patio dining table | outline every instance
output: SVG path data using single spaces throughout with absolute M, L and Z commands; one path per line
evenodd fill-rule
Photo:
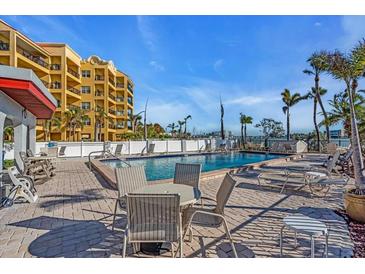
M 181 212 L 187 207 L 195 203 L 201 198 L 201 194 L 200 190 L 191 186 L 181 184 L 165 183 L 160 184 L 158 183 L 153 183 L 138 189 L 137 189 L 131 193 L 152 194 L 180 194 L 180 210 Z M 150 255 L 159 255 L 163 249 L 161 248 L 162 244 L 160 243 L 141 243 L 140 250 L 144 253 Z

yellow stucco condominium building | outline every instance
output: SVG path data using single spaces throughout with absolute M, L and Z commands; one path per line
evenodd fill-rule
M 0 19 L 0 65 L 4 65 L 32 69 L 57 100 L 58 104 L 53 122 L 41 120 L 37 120 L 37 140 L 72 141 L 86 140 L 115 141 L 120 140 L 122 134 L 128 132 L 131 128 L 131 117 L 133 113 L 133 95 L 134 85 L 131 79 L 124 73 L 116 69 L 112 61 L 105 61 L 95 55 L 83 60 L 75 51 L 66 44 L 58 43 L 36 43 Z M 84 113 L 82 127 L 77 122 L 75 127 L 70 127 L 70 117 L 79 116 Z

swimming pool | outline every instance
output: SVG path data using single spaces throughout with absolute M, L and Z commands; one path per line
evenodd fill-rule
M 184 156 L 185 155 L 169 156 L 162 156 L 143 158 L 131 159 L 127 159 L 127 162 L 133 166 L 138 165 L 143 165 L 145 168 L 147 180 L 149 181 L 173 178 L 176 163 L 200 163 L 202 166 L 202 172 L 210 171 L 228 168 L 235 168 L 243 166 L 243 165 L 255 163 L 267 160 L 285 157 L 286 155 L 257 153 L 235 152 L 231 153 L 220 153 Z M 112 168 L 127 166 L 121 160 L 102 160 L 103 163 Z

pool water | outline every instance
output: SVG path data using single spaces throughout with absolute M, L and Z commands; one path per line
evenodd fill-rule
M 233 152 L 231 153 L 222 153 L 198 155 L 180 156 L 166 156 L 132 159 L 128 159 L 127 162 L 133 166 L 138 165 L 143 165 L 145 168 L 146 176 L 148 181 L 173 178 L 176 163 L 200 163 L 202 166 L 202 172 L 217 170 L 227 168 L 234 168 L 249 164 L 277 158 L 284 157 L 285 155 L 258 153 Z M 103 163 L 113 168 L 125 166 L 127 165 L 119 160 L 104 160 Z

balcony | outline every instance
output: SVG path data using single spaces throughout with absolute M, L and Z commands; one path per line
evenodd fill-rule
M 117 129 L 123 129 L 124 128 L 124 124 L 122 123 L 117 123 L 116 126 Z
M 10 43 L 7 43 L 0 41 L 0 50 L 3 51 L 9 51 L 9 47 L 10 49 L 9 44 Z
M 128 97 L 127 102 L 131 105 L 133 106 L 133 101 L 131 97 Z
M 112 124 L 109 124 L 108 127 L 110 129 L 116 129 L 116 125 Z
M 115 86 L 115 82 L 110 76 L 109 78 L 109 82 L 114 86 Z
M 46 88 L 50 88 L 50 83 L 46 81 L 42 80 L 41 81 Z
M 69 73 L 78 79 L 80 78 L 80 74 L 76 71 L 70 68 L 68 68 L 67 71 Z
M 43 60 L 41 56 L 37 56 L 33 55 L 27 51 L 21 48 L 18 48 L 17 51 L 19 53 L 28 59 L 41 66 L 48 69 L 49 68 L 49 64 L 45 61 Z
M 127 89 L 133 94 L 133 89 L 132 85 L 128 83 Z
M 116 99 L 116 97 L 111 94 L 109 94 L 109 98 L 115 101 Z
M 116 115 L 119 116 L 123 116 L 124 115 L 124 111 L 116 111 Z
M 124 101 L 124 97 L 120 96 L 116 96 L 115 101 L 118 102 L 123 102 Z
M 95 77 L 95 81 L 104 81 L 105 77 L 102 75 L 96 75 Z
M 99 90 L 96 90 L 95 95 L 97 97 L 103 97 L 104 96 L 104 92 Z
M 61 89 L 61 82 L 55 81 L 56 82 L 51 82 L 50 87 L 50 89 Z
M 104 111 L 104 109 L 102 107 L 98 106 L 96 106 L 95 109 L 95 111 L 99 112 L 100 111 Z
M 69 104 L 68 105 L 67 103 L 66 108 L 70 110 L 76 109 L 80 109 L 80 107 L 75 105 Z
M 119 88 L 124 88 L 124 83 L 117 82 L 116 87 Z
M 111 114 L 115 116 L 116 115 L 116 111 L 112 109 L 109 109 L 109 114 Z
M 68 87 L 67 90 L 75 94 L 80 95 L 80 90 L 76 89 L 72 87 Z
M 61 65 L 59 64 L 51 64 L 50 67 L 50 69 L 54 71 L 58 71 L 61 70 Z

